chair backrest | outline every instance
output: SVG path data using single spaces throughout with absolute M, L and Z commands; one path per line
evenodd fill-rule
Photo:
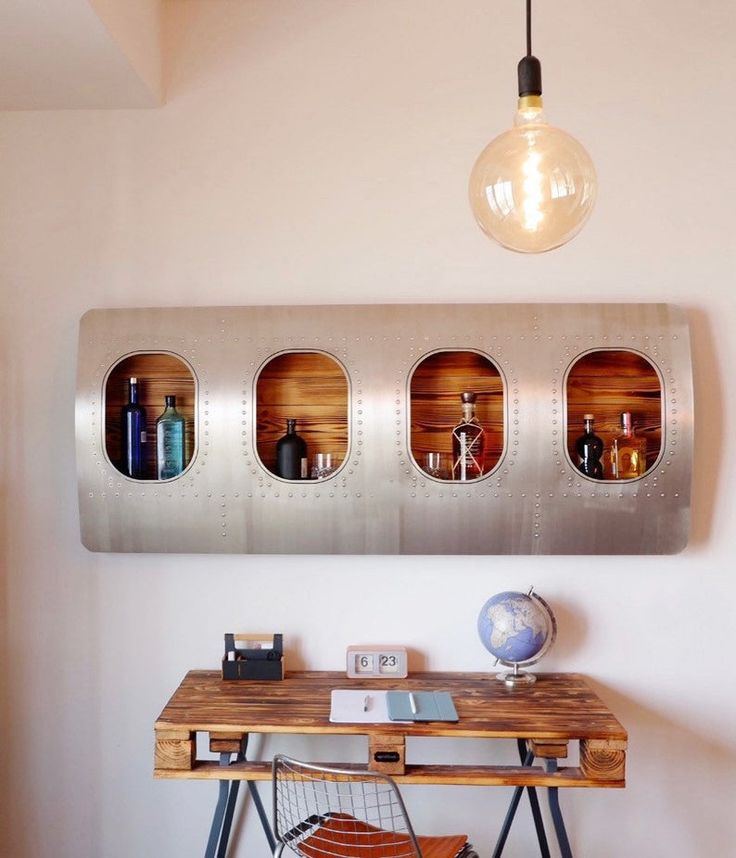
M 404 804 L 395 782 L 388 776 L 363 769 L 340 769 L 301 762 L 278 754 L 273 761 L 273 811 L 274 833 L 280 845 L 278 852 L 286 846 L 305 858 L 422 858 L 421 853 Z

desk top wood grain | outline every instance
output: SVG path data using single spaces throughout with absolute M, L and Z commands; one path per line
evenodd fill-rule
M 316 671 L 287 672 L 283 681 L 223 681 L 218 671 L 195 670 L 188 673 L 165 707 L 155 724 L 156 732 L 187 731 L 278 733 L 361 734 L 503 738 L 522 738 L 565 741 L 578 739 L 603 740 L 625 748 L 628 733 L 581 675 L 543 672 L 533 685 L 509 689 L 491 673 L 415 672 L 407 679 L 348 680 L 344 673 Z M 458 723 L 388 724 L 334 724 L 329 721 L 331 692 L 333 688 L 424 690 L 442 690 L 451 692 L 459 717 Z

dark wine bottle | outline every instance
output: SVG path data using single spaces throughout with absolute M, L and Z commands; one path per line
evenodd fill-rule
M 132 376 L 129 380 L 129 387 L 128 404 L 121 408 L 121 471 L 128 476 L 138 479 L 144 478 L 145 474 L 147 434 L 146 430 L 146 415 L 145 410 L 138 402 L 138 379 Z
M 287 433 L 277 441 L 277 452 L 276 475 L 284 479 L 295 480 L 304 479 L 308 477 L 307 447 L 306 442 L 295 432 L 296 420 L 290 417 L 287 421 Z
M 579 461 L 577 466 L 580 471 L 587 476 L 596 479 L 603 479 L 603 466 L 601 460 L 603 454 L 604 446 L 602 439 L 593 432 L 594 414 L 584 414 L 584 432 L 576 441 L 575 446 Z

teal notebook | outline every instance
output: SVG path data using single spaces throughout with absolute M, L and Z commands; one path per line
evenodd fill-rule
M 388 716 L 391 721 L 442 721 L 455 722 L 459 720 L 450 692 L 419 692 L 387 691 L 386 697 Z

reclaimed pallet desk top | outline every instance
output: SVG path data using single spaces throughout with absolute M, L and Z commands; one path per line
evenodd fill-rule
M 404 679 L 347 679 L 343 672 L 303 671 L 286 673 L 284 681 L 222 681 L 219 671 L 189 671 L 156 721 L 155 777 L 260 780 L 270 779 L 270 762 L 248 761 L 235 763 L 225 768 L 210 760 L 199 761 L 196 756 L 196 733 L 209 732 L 210 750 L 222 753 L 237 752 L 244 734 L 255 733 L 366 735 L 369 743 L 369 767 L 390 773 L 398 782 L 597 787 L 624 787 L 627 731 L 580 674 L 539 674 L 535 684 L 511 689 L 495 679 L 492 673 L 416 672 Z M 330 695 L 333 688 L 350 688 L 371 690 L 450 691 L 459 716 L 458 723 L 434 722 L 403 724 L 350 724 L 329 722 Z M 579 764 L 548 772 L 539 766 L 459 765 L 412 765 L 405 760 L 405 738 L 409 736 L 525 739 L 538 758 L 561 759 L 568 757 L 568 742 L 579 742 Z M 389 750 L 397 759 L 385 765 L 375 762 L 375 753 Z M 479 761 L 489 759 L 490 751 L 479 748 Z

